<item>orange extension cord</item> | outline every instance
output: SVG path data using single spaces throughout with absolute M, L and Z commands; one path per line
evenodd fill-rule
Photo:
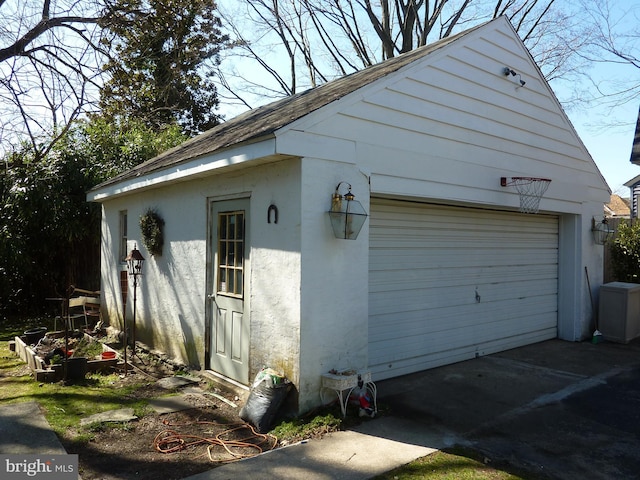
M 155 449 L 162 453 L 174 453 L 188 448 L 206 444 L 210 461 L 220 463 L 227 463 L 254 456 L 259 454 L 266 450 L 274 449 L 278 441 L 276 437 L 272 435 L 258 433 L 251 425 L 244 423 L 220 424 L 215 422 L 201 421 L 177 424 L 168 423 L 165 419 L 163 423 L 168 426 L 179 426 L 208 425 L 230 427 L 212 437 L 207 437 L 180 433 L 174 430 L 164 430 L 155 437 L 153 444 Z M 233 458 L 224 460 L 217 460 L 212 457 L 212 450 L 217 447 L 223 447 Z M 231 434 L 243 430 L 247 430 L 248 435 L 240 439 L 234 440 L 225 439 Z M 252 454 L 242 453 L 236 450 L 251 449 L 256 451 Z

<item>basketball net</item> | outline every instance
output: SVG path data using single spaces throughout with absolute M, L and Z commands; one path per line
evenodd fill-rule
M 538 212 L 540 200 L 542 196 L 548 188 L 551 181 L 550 179 L 527 177 L 513 177 L 505 179 L 502 183 L 503 186 L 514 186 L 520 195 L 520 212 L 525 213 L 532 213 L 534 214 Z

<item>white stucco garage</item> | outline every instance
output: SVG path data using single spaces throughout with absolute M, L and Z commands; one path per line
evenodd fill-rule
M 501 18 L 316 88 L 241 115 L 91 190 L 87 199 L 102 203 L 102 281 L 105 315 L 113 325 L 123 325 L 119 279 L 123 251 L 137 245 L 148 259 L 138 298 L 138 339 L 178 359 L 246 386 L 263 365 L 280 370 L 294 383 L 300 413 L 320 403 L 320 377 L 331 369 L 371 371 L 375 381 L 555 337 L 575 342 L 591 336 L 591 311 L 584 269 L 588 266 L 595 295 L 602 280 L 602 247 L 592 243 L 591 218 L 600 218 L 610 190 L 543 77 L 506 17 Z M 335 238 L 327 212 L 338 184 L 343 195 L 348 185 L 370 215 L 356 240 Z M 519 195 L 513 188 L 501 186 L 500 177 L 544 177 L 552 180 L 535 214 L 519 213 Z M 165 219 L 163 253 L 152 257 L 142 246 L 138 217 L 151 207 Z

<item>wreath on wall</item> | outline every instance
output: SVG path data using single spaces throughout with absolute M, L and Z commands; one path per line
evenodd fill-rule
M 164 240 L 163 228 L 165 223 L 155 209 L 148 208 L 140 218 L 140 226 L 143 242 L 147 250 L 154 256 L 161 256 Z

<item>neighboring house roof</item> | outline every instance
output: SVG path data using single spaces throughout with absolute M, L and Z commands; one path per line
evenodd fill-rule
M 637 165 L 640 165 L 640 108 L 639 110 L 638 117 L 636 125 L 635 133 L 632 148 L 630 162 Z
M 627 181 L 624 185 L 630 188 L 631 200 L 630 198 L 631 206 L 631 215 L 634 219 L 638 217 L 638 192 L 640 184 L 640 175 L 639 175 Z
M 605 216 L 610 217 L 630 217 L 631 212 L 630 207 L 630 200 L 621 198 L 619 195 L 613 194 L 612 193 L 611 198 L 609 203 L 605 204 L 604 210 Z
M 640 175 L 637 176 L 631 179 L 625 183 L 623 184 L 627 187 L 632 188 L 640 183 Z
M 143 175 L 209 154 L 215 151 L 244 143 L 251 143 L 271 136 L 277 130 L 308 114 L 365 86 L 451 43 L 484 25 L 482 24 L 454 35 L 403 54 L 375 65 L 316 87 L 244 113 L 209 130 L 139 165 L 96 186 L 92 190 L 101 188 Z

